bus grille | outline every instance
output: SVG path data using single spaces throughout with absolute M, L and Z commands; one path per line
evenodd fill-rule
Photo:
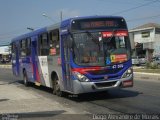
M 108 82 L 100 83 L 96 83 L 94 84 L 98 87 L 110 87 L 115 85 L 117 81 L 112 81 L 114 82 Z

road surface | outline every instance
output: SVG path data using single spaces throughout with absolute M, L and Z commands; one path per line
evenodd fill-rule
M 1 67 L 0 72 L 0 113 L 5 116 L 6 113 L 17 115 L 18 116 L 9 116 L 12 117 L 16 117 L 27 120 L 33 119 L 37 120 L 42 119 L 42 120 L 55 119 L 59 120 L 60 119 L 65 119 L 65 120 L 73 118 L 74 119 L 95 119 L 93 115 L 102 114 L 106 115 L 111 114 L 133 114 L 131 113 L 140 114 L 158 114 L 160 110 L 160 82 L 154 80 L 134 80 L 134 88 L 127 88 L 123 89 L 111 90 L 107 92 L 96 93 L 92 94 L 85 94 L 78 97 L 75 95 L 69 95 L 66 97 L 61 98 L 56 96 L 52 94 L 52 90 L 45 87 L 39 87 L 32 85 L 29 87 L 24 87 L 22 80 L 19 80 L 12 75 L 11 69 L 2 69 Z

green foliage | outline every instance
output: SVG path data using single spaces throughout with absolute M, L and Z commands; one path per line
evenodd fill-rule
M 145 66 L 147 67 L 145 68 L 150 68 L 150 62 L 146 62 Z
M 146 68 L 149 69 L 158 69 L 159 67 L 159 65 L 155 62 L 147 62 L 146 64 Z

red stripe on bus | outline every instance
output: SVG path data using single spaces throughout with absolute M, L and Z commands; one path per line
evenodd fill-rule
M 82 74 L 88 73 L 86 72 L 88 71 L 92 71 L 101 70 L 103 68 L 99 67 L 93 67 L 89 68 L 73 68 L 72 71 L 78 72 Z

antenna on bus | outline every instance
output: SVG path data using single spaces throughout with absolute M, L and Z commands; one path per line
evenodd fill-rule
M 27 27 L 28 30 L 34 31 L 34 29 L 33 28 Z

